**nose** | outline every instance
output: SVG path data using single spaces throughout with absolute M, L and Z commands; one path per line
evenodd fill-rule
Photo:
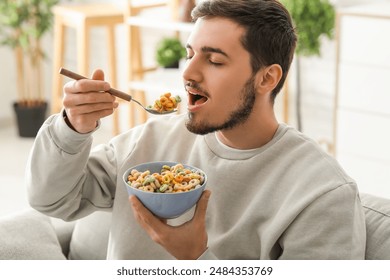
M 190 59 L 187 60 L 184 66 L 183 73 L 182 71 L 183 80 L 186 81 L 193 81 L 198 82 L 198 83 L 202 81 L 202 75 L 201 66 L 199 60 L 198 62 L 195 56 Z

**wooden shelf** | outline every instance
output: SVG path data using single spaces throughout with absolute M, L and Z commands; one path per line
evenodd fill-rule
M 162 93 L 170 92 L 174 95 L 178 95 L 183 98 L 182 104 L 187 104 L 187 99 L 182 80 L 182 76 L 179 69 L 165 69 L 157 68 L 157 70 L 146 68 L 143 61 L 143 57 L 142 53 L 144 49 L 142 45 L 141 34 L 146 29 L 153 29 L 163 31 L 170 31 L 175 32 L 177 37 L 182 33 L 190 33 L 193 29 L 194 23 L 175 21 L 173 16 L 176 12 L 172 12 L 172 8 L 166 0 L 166 4 L 162 6 L 158 4 L 151 6 L 147 3 L 141 7 L 134 4 L 127 15 L 124 21 L 128 28 L 128 41 L 130 46 L 129 53 L 129 77 L 128 88 L 134 96 L 146 104 L 159 97 Z M 130 127 L 135 124 L 135 119 L 140 123 L 145 122 L 148 116 L 143 112 L 138 112 L 135 118 L 131 115 L 129 121 Z
M 164 19 L 157 19 L 145 16 L 134 16 L 127 19 L 126 18 L 126 23 L 133 26 L 152 28 L 156 29 L 160 29 L 170 31 L 191 32 L 193 28 L 194 24 L 192 23 L 180 22 L 176 22 L 169 19 L 170 18 Z
M 358 5 L 350 7 L 339 9 L 338 14 L 341 15 L 345 15 L 363 17 L 367 17 L 382 18 L 389 19 L 390 17 L 390 4 L 388 3 L 378 3 L 376 4 L 372 4 Z
M 185 91 L 183 86 L 181 74 L 181 70 L 177 69 L 164 69 L 160 68 L 156 70 L 146 73 L 144 79 L 141 81 L 129 81 L 128 87 L 132 90 L 136 90 L 148 92 L 155 92 L 159 93 L 170 92 L 176 95 L 185 95 Z

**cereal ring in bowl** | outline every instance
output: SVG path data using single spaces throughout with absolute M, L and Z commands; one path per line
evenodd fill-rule
M 207 181 L 207 176 L 203 171 L 196 167 L 176 162 L 166 161 L 159 161 L 140 164 L 127 169 L 123 176 L 123 180 L 126 188 L 129 195 L 135 195 L 143 204 L 147 208 L 155 215 L 161 218 L 171 219 L 180 216 L 192 208 L 196 204 L 205 188 Z

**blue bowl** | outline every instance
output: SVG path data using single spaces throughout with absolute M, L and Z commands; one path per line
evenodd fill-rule
M 155 215 L 161 218 L 170 219 L 175 218 L 183 214 L 192 208 L 196 204 L 205 188 L 207 181 L 207 177 L 205 173 L 198 168 L 184 164 L 183 165 L 185 168 L 198 171 L 204 174 L 204 182 L 200 187 L 186 192 L 170 193 L 166 193 L 150 192 L 137 189 L 131 186 L 127 183 L 128 179 L 128 176 L 133 169 L 143 172 L 150 169 L 151 174 L 156 172 L 160 173 L 163 165 L 174 166 L 178 162 L 162 161 L 157 162 L 150 162 L 141 164 L 127 169 L 123 176 L 123 181 L 127 189 L 128 195 L 135 195 L 143 204 L 147 208 Z

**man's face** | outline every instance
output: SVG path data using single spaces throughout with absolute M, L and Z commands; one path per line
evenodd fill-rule
M 242 46 L 240 39 L 244 33 L 244 29 L 232 21 L 221 18 L 197 19 L 194 30 L 189 38 L 187 45 L 187 62 L 183 73 L 183 77 L 187 92 L 189 96 L 188 103 L 189 119 L 186 127 L 193 133 L 204 134 L 219 130 L 231 129 L 245 121 L 251 113 L 255 97 L 254 79 L 250 63 L 250 55 Z

